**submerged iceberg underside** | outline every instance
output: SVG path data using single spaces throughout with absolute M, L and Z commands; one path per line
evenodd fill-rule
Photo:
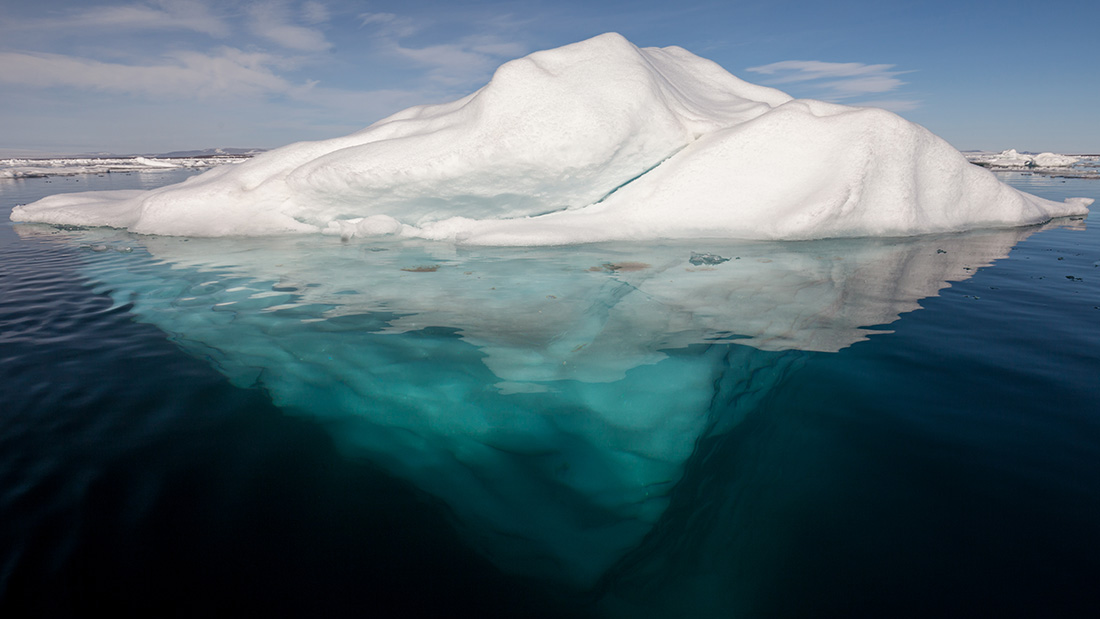
M 677 47 L 640 49 L 615 33 L 537 53 L 503 64 L 486 86 L 457 102 L 409 108 L 344 138 L 294 144 L 262 154 L 242 165 L 215 169 L 180 184 L 146 192 L 108 192 L 56 195 L 13 210 L 13 221 L 118 227 L 149 234 L 212 236 L 324 232 L 343 236 L 396 235 L 488 245 L 544 245 L 665 238 L 804 239 L 861 236 L 896 236 L 1038 223 L 1055 217 L 1084 214 L 1092 200 L 1049 201 L 1010 188 L 925 129 L 884 110 L 793 99 L 780 91 L 743 82 L 716 64 Z
M 371 461 L 447 504 L 466 539 L 506 571 L 589 589 L 666 519 L 686 517 L 666 510 L 701 441 L 735 428 L 746 416 L 766 410 L 765 403 L 809 357 L 807 351 L 834 352 L 876 335 L 953 281 L 965 280 L 1040 228 L 1030 227 L 895 239 L 841 239 L 806 242 L 698 241 L 593 244 L 573 247 L 491 248 L 392 238 L 349 241 L 300 235 L 253 239 L 144 237 L 112 230 L 16 225 L 14 231 L 25 238 L 75 248 L 83 277 L 142 322 L 155 325 L 185 351 L 215 366 L 237 386 L 262 389 L 285 412 L 318 420 L 349 457 Z

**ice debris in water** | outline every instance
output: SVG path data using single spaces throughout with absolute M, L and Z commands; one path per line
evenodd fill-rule
M 408 108 L 346 137 L 293 144 L 260 155 L 240 165 L 217 168 L 179 184 L 149 191 L 90 192 L 52 196 L 12 211 L 15 221 L 111 226 L 148 234 L 213 236 L 324 232 L 344 237 L 394 235 L 485 245 L 549 245 L 604 241 L 691 238 L 790 239 L 866 236 L 896 236 L 1038 223 L 1059 216 L 1084 214 L 1092 200 L 1074 197 L 1060 204 L 1012 189 L 927 130 L 885 110 L 794 99 L 777 90 L 744 82 L 710 61 L 677 47 L 639 48 L 615 33 L 505 62 L 483 88 L 455 102 Z
M 714 265 L 729 261 L 731 259 L 708 253 L 700 253 L 692 252 L 689 261 L 692 265 L 700 266 L 701 265 Z
M 200 157 L 164 156 L 150 157 L 117 157 L 113 156 L 41 159 L 16 158 L 0 159 L 0 179 L 27 178 L 43 178 L 59 176 L 98 175 L 114 173 L 131 173 L 152 172 L 184 168 L 199 169 L 243 162 L 246 155 L 223 155 L 204 155 Z

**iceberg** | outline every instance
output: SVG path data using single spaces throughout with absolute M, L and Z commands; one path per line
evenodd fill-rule
M 478 245 L 528 246 L 665 239 L 709 238 L 779 240 L 912 235 L 1025 225 L 1088 212 L 1089 198 L 1050 201 L 1010 188 L 927 130 L 884 110 L 793 99 L 781 91 L 741 81 L 716 64 L 677 47 L 639 48 L 614 32 L 504 63 L 483 88 L 455 102 L 409 108 L 346 137 L 287 145 L 235 166 L 216 168 L 179 184 L 149 191 L 56 195 L 12 210 L 14 221 L 123 228 L 146 235 L 223 236 L 325 233 L 343 237 L 392 235 Z
M 523 248 L 478 247 L 391 237 L 349 240 L 293 234 L 267 238 L 189 238 L 138 235 L 110 229 L 16 225 L 20 236 L 81 249 L 83 275 L 141 321 L 155 325 L 189 354 L 208 361 L 238 387 L 263 389 L 283 411 L 321 422 L 349 457 L 369 459 L 448 504 L 467 539 L 506 571 L 588 588 L 649 534 L 660 521 L 699 441 L 732 429 L 801 367 L 808 354 L 834 352 L 875 336 L 953 281 L 966 279 L 1040 228 L 1027 227 L 897 239 L 841 239 L 801 242 L 680 241 Z

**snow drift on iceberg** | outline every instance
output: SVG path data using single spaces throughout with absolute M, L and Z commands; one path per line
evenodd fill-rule
M 676 47 L 639 49 L 618 34 L 607 34 L 557 49 L 538 52 L 502 65 L 487 85 L 457 102 L 409 108 L 347 137 L 287 145 L 238 166 L 215 169 L 180 184 L 147 192 L 56 195 L 13 210 L 12 220 L 125 228 L 138 233 L 199 236 L 264 235 L 292 232 L 324 232 L 346 236 L 388 234 L 489 245 L 544 245 L 615 240 L 710 237 L 753 239 L 795 239 L 916 234 L 1039 223 L 1055 217 L 1084 214 L 1092 200 L 1080 198 L 1057 204 L 1010 188 L 925 129 L 882 110 L 793 99 L 780 91 L 740 81 L 716 64 Z

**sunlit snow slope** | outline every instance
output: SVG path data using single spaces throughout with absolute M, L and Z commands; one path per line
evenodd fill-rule
M 639 49 L 618 34 L 607 34 L 557 49 L 538 52 L 502 65 L 484 88 L 456 102 L 409 108 L 347 137 L 287 145 L 237 166 L 215 169 L 181 184 L 147 192 L 84 193 L 53 196 L 12 211 L 16 221 L 119 227 L 146 234 L 209 236 L 323 232 L 348 236 L 391 234 L 485 245 L 544 245 L 667 238 L 803 239 L 858 236 L 893 236 L 1028 224 L 1086 212 L 1090 199 L 1051 202 L 1010 188 L 925 129 L 884 110 L 793 99 L 780 91 L 743 82 L 715 64 L 677 47 Z

